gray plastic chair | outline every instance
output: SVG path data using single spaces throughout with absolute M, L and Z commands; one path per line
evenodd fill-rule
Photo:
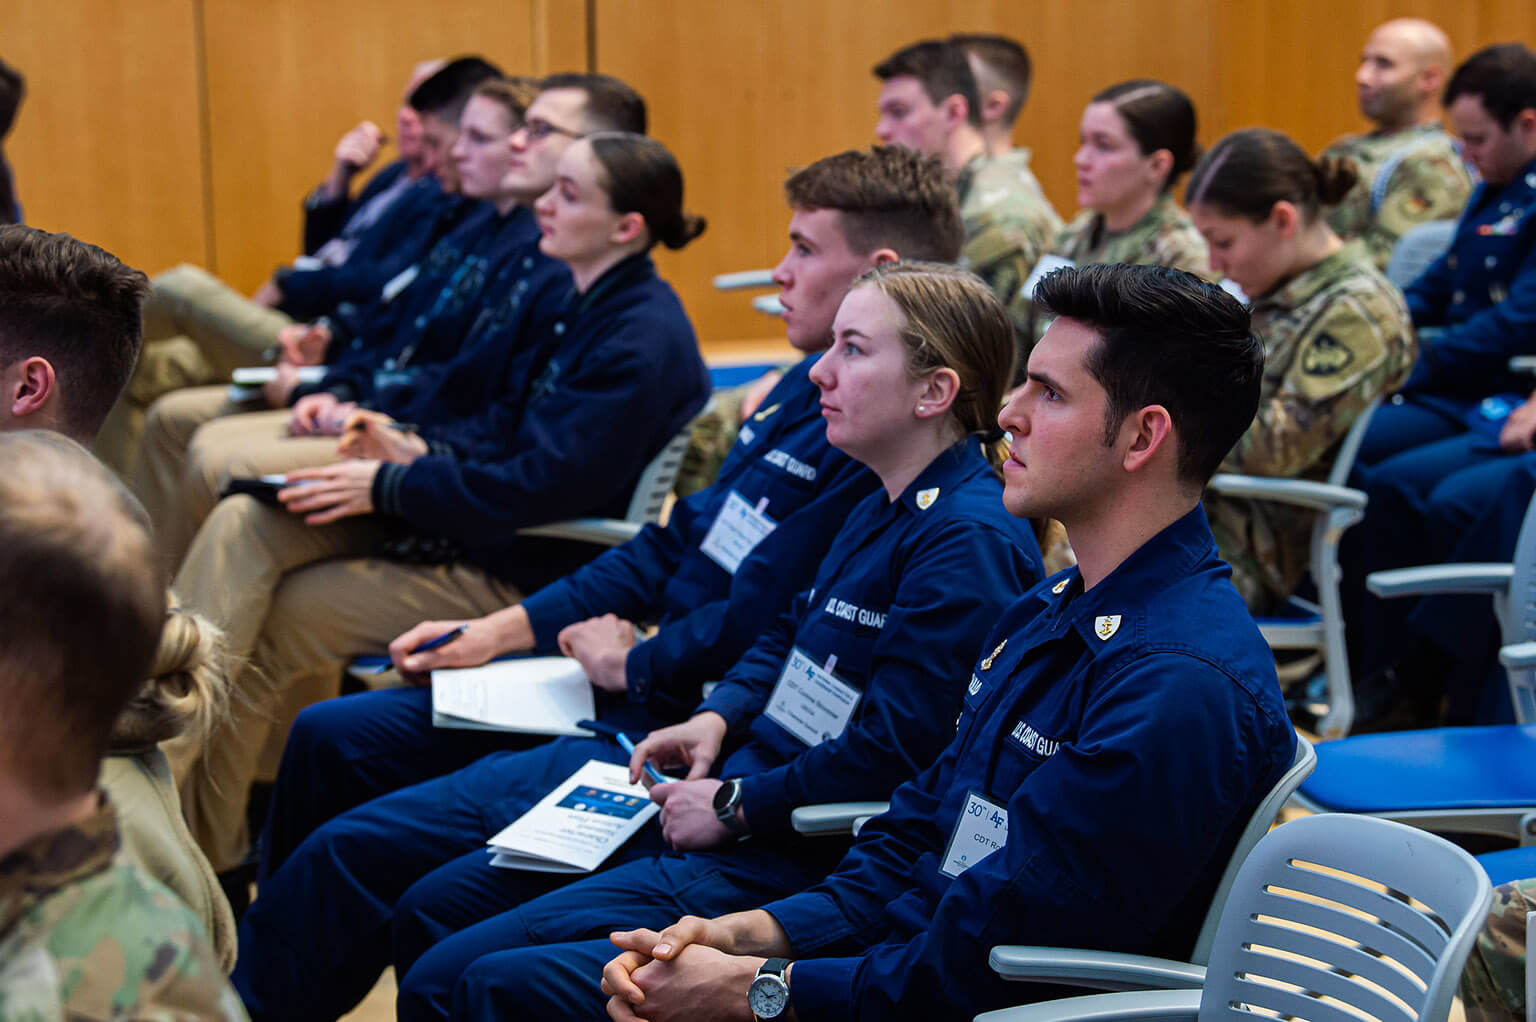
M 712 283 L 717 290 L 726 291 L 773 288 L 777 287 L 772 279 L 772 270 L 765 269 L 721 274 L 714 277 Z M 756 296 L 750 301 L 753 309 L 763 314 L 777 317 L 782 316 L 784 309 L 777 295 Z
M 1218 495 L 1282 503 L 1317 511 L 1310 541 L 1310 568 L 1318 595 L 1317 602 L 1291 598 L 1297 614 L 1256 619 L 1264 638 L 1274 650 L 1320 650 L 1323 656 L 1325 690 L 1321 699 L 1326 706 L 1314 730 L 1326 740 L 1345 736 L 1353 725 L 1354 705 L 1348 662 L 1340 587 L 1342 574 L 1338 561 L 1338 546 L 1343 533 L 1363 518 L 1366 494 L 1346 486 L 1367 427 L 1381 401 L 1377 399 L 1360 414 L 1342 439 L 1326 482 L 1221 473 L 1211 479 L 1207 490 Z
M 1440 220 L 1418 224 L 1408 229 L 1395 244 L 1385 271 L 1386 278 L 1401 290 L 1405 289 L 1415 281 L 1427 267 L 1445 252 L 1453 240 L 1456 224 L 1456 220 Z
M 1278 813 L 1315 766 L 1317 756 L 1310 742 L 1299 736 L 1292 765 L 1257 806 L 1238 839 L 1210 904 L 1188 963 L 1117 952 L 1038 946 L 1000 945 L 991 949 L 990 964 L 1000 977 L 1015 981 L 1048 983 L 1105 990 L 1198 988 L 1201 984 L 1227 897 L 1249 854 L 1270 829 Z
M 1488 879 L 1471 855 L 1435 835 L 1380 819 L 1322 814 L 1291 821 L 1266 834 L 1243 864 L 1223 909 L 1209 963 L 1199 988 L 1107 993 L 1021 1006 L 977 1015 L 977 1022 L 1046 1022 L 1169 1019 L 1253 1019 L 1254 1011 L 1316 1022 L 1360 1022 L 1361 1014 L 1385 1022 L 1439 1022 L 1446 1019 L 1464 964 L 1490 907 L 1492 894 Z

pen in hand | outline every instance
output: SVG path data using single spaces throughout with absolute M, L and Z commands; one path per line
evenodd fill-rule
M 407 656 L 411 656 L 440 648 L 455 640 L 467 631 L 467 624 L 457 627 L 444 634 L 429 640 L 410 650 Z M 382 674 L 392 669 L 394 665 L 392 661 L 381 665 L 375 673 Z
M 652 782 L 658 784 L 669 783 L 669 779 L 647 760 L 643 765 L 643 769 Z M 622 732 L 616 732 L 615 736 L 618 743 L 625 752 L 633 756 L 635 749 L 634 743 Z

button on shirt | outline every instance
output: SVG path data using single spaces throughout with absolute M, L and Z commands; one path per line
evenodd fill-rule
M 699 708 L 720 713 L 735 734 L 748 733 L 749 741 L 722 764 L 720 777 L 743 777 L 743 807 L 754 834 L 788 832 L 791 808 L 825 801 L 887 799 L 897 778 L 911 777 L 933 761 L 948 741 L 975 652 L 1004 609 L 1043 576 L 1041 557 L 1029 523 L 1010 515 L 1002 505 L 1002 486 L 973 437 L 940 454 L 893 502 L 883 489 L 866 497 L 849 516 L 817 571 L 814 588 L 798 597 L 777 628 L 756 643 Z M 764 712 L 793 648 L 819 666 L 829 664 L 837 680 L 861 692 L 852 717 L 841 734 L 810 747 Z
M 1536 353 L 1536 160 L 1521 169 L 1511 183 L 1501 186 L 1480 185 L 1469 200 L 1448 251 L 1433 263 L 1403 293 L 1416 326 L 1445 326 L 1444 333 L 1421 344 L 1419 362 L 1404 388 L 1405 393 L 1440 394 L 1464 398 L 1478 398 L 1497 393 L 1527 391 L 1530 379 L 1508 372 L 1509 357 Z
M 868 823 L 836 872 L 812 889 L 765 906 L 786 931 L 797 957 L 790 996 L 800 1019 L 958 1018 L 1028 999 L 1028 989 L 996 979 L 986 961 L 991 946 L 1008 943 L 1070 946 L 1167 955 L 1189 950 L 1246 817 L 1292 762 L 1295 740 L 1277 684 L 1271 653 L 1249 617 L 1216 550 L 1202 509 L 1197 507 L 1155 536 L 1086 594 L 1075 568 L 1043 582 L 1011 607 L 987 641 L 970 680 L 957 734 L 936 764 L 895 792 L 890 811 Z M 1007 810 L 1006 844 L 953 878 L 940 871 L 951 832 L 973 791 Z M 860 956 L 812 958 L 817 951 Z
M 633 621 L 659 621 L 659 632 L 632 648 L 625 661 L 629 697 L 636 702 L 660 700 L 675 717 L 696 705 L 701 683 L 719 679 L 810 583 L 817 566 L 852 507 L 879 485 L 872 472 L 827 443 L 817 387 L 807 378 L 813 355 L 790 369 L 748 419 L 713 484 L 676 504 L 666 526 L 648 525 L 634 539 L 606 553 L 577 572 L 528 597 L 523 603 L 541 650 L 552 650 L 559 630 L 573 622 L 610 612 Z M 731 574 L 700 548 L 732 492 L 754 507 L 766 500 L 763 512 L 777 524 Z

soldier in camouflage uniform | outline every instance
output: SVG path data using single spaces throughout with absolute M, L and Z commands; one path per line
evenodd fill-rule
M 1356 78 L 1361 113 L 1377 125 L 1371 132 L 1343 137 L 1324 150 L 1323 157 L 1348 158 L 1355 163 L 1360 181 L 1326 216 L 1330 225 L 1342 238 L 1362 238 L 1378 267 L 1385 268 L 1397 239 L 1414 224 L 1457 217 L 1472 191 L 1473 178 L 1455 143 L 1442 126 L 1439 93 L 1445 82 L 1451 58 L 1449 41 L 1438 27 L 1418 19 L 1395 19 L 1375 28 L 1365 45 Z
M 117 813 L 95 785 L 115 722 L 150 672 L 165 616 L 165 593 L 155 571 L 152 537 L 142 509 L 117 479 L 76 442 L 37 428 L 0 434 L 0 546 L 7 584 L 0 586 L 0 618 L 13 630 L 0 648 L 0 1020 L 246 1019 L 196 915 L 165 888 L 120 857 Z
M 1375 268 L 1362 242 L 1341 242 L 1322 217 L 1321 210 L 1355 184 L 1350 163 L 1314 163 L 1291 139 L 1268 129 L 1248 129 L 1225 137 L 1204 157 L 1191 178 L 1187 195 L 1192 218 L 1210 244 L 1213 266 L 1252 295 L 1253 328 L 1265 342 L 1266 364 L 1256 418 L 1223 463 L 1223 471 L 1274 477 L 1324 478 L 1332 466 L 1334 451 L 1356 418 L 1373 400 L 1403 383 L 1411 369 L 1418 348 L 1402 294 Z M 1222 556 L 1233 565 L 1233 581 L 1255 614 L 1267 611 L 1291 595 L 1307 565 L 1312 512 L 1266 502 L 1209 496 L 1206 506 Z
M 10 1022 L 54 1020 L 163 1019 L 246 1019 L 245 1011 L 225 978 L 199 919 L 166 888 L 118 856 L 119 838 L 116 815 L 104 798 L 94 814 L 78 824 L 42 835 L 0 860 L 0 1019 Z
M 1205 241 L 1168 193 L 1177 179 L 1193 165 L 1197 154 L 1195 108 L 1181 91 L 1160 81 L 1135 80 L 1116 84 L 1098 93 L 1085 109 L 1080 130 L 1082 142 L 1074 160 L 1081 213 L 1059 233 L 1049 251 L 1051 268 L 1064 264 L 1119 263 L 1168 266 L 1212 279 Z M 1032 343 L 1042 336 L 1050 321 L 1031 312 L 1029 326 Z
M 1045 252 L 1060 221 L 1026 164 L 1028 155 L 1011 154 L 999 160 L 989 158 L 982 128 L 978 87 L 962 45 L 927 39 L 899 50 L 873 68 L 882 84 L 876 133 L 883 143 L 900 145 L 940 158 L 949 177 L 956 183 L 967 240 L 958 264 L 978 274 L 1010 311 L 1021 351 L 1015 370 L 1021 375 L 1032 339 L 1029 333 L 1029 305 L 1021 290 L 1038 258 Z
M 1467 1022 L 1517 1022 L 1526 1018 L 1525 978 L 1526 968 L 1527 914 L 1536 910 L 1536 879 L 1522 879 L 1495 887 L 1490 912 L 1478 936 L 1464 971 L 1459 990 Z

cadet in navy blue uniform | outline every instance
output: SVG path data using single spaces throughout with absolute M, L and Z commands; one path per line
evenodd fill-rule
M 434 668 L 476 666 L 505 651 L 533 649 L 548 653 L 566 645 L 605 692 L 602 717 L 622 717 L 641 732 L 679 719 L 695 705 L 702 683 L 722 676 L 804 588 L 852 506 L 878 485 L 869 470 L 827 443 L 818 392 L 808 378 L 812 356 L 788 371 L 745 423 L 714 485 L 676 503 L 666 526 L 648 525 L 631 541 L 514 605 L 477 620 L 435 620 L 421 623 L 390 643 L 398 667 L 418 678 Z M 854 277 L 898 256 L 954 260 L 964 236 L 955 198 L 936 162 L 895 146 L 825 157 L 787 179 L 791 247 L 776 270 L 789 343 L 805 353 L 820 352 L 830 341 L 833 316 Z M 359 694 L 309 707 L 295 722 L 279 773 L 262 850 L 262 874 L 267 876 L 318 824 L 375 796 L 463 767 L 488 752 L 528 744 L 513 737 L 432 729 L 429 690 L 409 687 Z M 751 548 L 722 549 L 721 538 L 740 538 L 740 521 L 719 522 L 726 505 L 751 507 L 774 527 Z M 605 639 L 597 626 L 619 621 L 659 621 L 657 632 L 644 643 Z M 423 641 L 467 623 L 464 636 L 433 653 L 408 654 Z
M 200 529 L 176 578 L 179 595 L 224 627 L 234 657 L 251 656 L 251 669 L 236 676 L 252 703 L 202 749 L 202 763 L 183 790 L 183 805 L 200 841 L 220 868 L 245 853 L 244 801 L 267 730 L 259 708 L 298 693 L 332 695 L 346 660 L 385 643 L 426 609 L 486 611 L 551 581 L 591 556 L 581 545 L 520 538 L 517 528 L 575 516 L 621 514 L 645 465 L 703 406 L 710 386 L 690 324 L 674 292 L 658 278 L 647 252 L 657 242 L 680 249 L 703 230 L 703 222 L 682 212 L 682 174 L 668 151 L 643 136 L 602 132 L 572 144 L 561 157 L 556 187 L 537 202 L 545 254 L 567 262 L 574 285 L 562 311 L 546 326 L 551 337 L 525 336 L 520 344 L 547 357 L 527 367 L 522 406 L 506 418 L 504 442 L 492 458 L 480 462 L 427 451 L 422 440 L 405 452 L 379 453 L 291 473 L 273 508 L 240 495 L 223 500 Z
M 499 951 L 541 941 L 605 934 L 615 926 L 664 925 L 681 909 L 714 915 L 802 889 L 826 874 L 846 850 L 846 841 L 804 841 L 789 826 L 794 806 L 845 799 L 884 800 L 898 783 L 927 766 L 947 743 L 976 647 L 1003 609 L 1042 576 L 1039 552 L 1028 523 L 1009 515 L 1001 502 L 1002 487 L 975 436 L 995 429 L 990 421 L 1012 377 L 1013 330 L 1007 312 L 980 280 L 951 268 L 919 263 L 877 268 L 848 294 L 837 317 L 834 346 L 811 371 L 826 410 L 828 439 L 875 468 L 884 486 L 862 502 L 839 531 L 807 594 L 727 675 L 689 722 L 652 733 L 629 758 L 636 780 L 646 759 L 689 768 L 689 780 L 655 786 L 651 796 L 662 805 L 660 834 L 679 855 L 638 859 L 453 934 L 496 903 L 514 908 L 531 892 L 552 886 L 547 878 L 487 871 L 484 854 L 465 856 L 413 886 L 400 900 L 394 931 L 395 965 L 401 980 L 400 1018 L 446 1017 L 460 972 L 501 974 Z M 707 777 L 727 748 L 719 780 Z M 731 839 L 749 832 L 754 841 L 740 846 Z
M 987 965 L 988 949 L 999 943 L 1051 944 L 1178 956 L 1190 948 L 1236 837 L 1257 803 L 1289 765 L 1295 748 L 1269 651 L 1230 582 L 1199 504 L 1200 488 L 1253 418 L 1264 356 L 1245 309 L 1218 289 L 1166 268 L 1118 265 L 1064 269 L 1045 278 L 1034 297 L 1058 318 L 1031 354 L 1027 381 L 998 420 L 1013 435 L 1003 500 L 1015 515 L 1050 515 L 1064 522 L 1080 564 L 1029 591 L 1004 615 L 972 670 L 956 737 L 935 765 L 895 792 L 890 811 L 868 823 L 837 870 L 818 886 L 752 911 L 613 935 L 622 952 L 604 968 L 602 982 L 614 1019 L 656 1019 L 781 1017 L 791 1008 L 801 1021 L 965 1017 L 1031 997 L 1030 988 L 997 980 Z M 591 1017 L 601 1001 L 590 972 L 574 982 L 592 944 L 525 951 L 517 977 L 503 977 L 500 1009 L 538 1018 Z M 455 995 L 467 1018 L 478 1005 L 466 982 Z
M 1536 53 L 1517 43 L 1480 50 L 1459 67 L 1445 90 L 1451 122 L 1483 180 L 1458 225 L 1451 247 L 1404 293 L 1417 326 L 1445 328 L 1422 339 L 1420 361 L 1397 400 L 1381 408 L 1369 427 L 1352 482 L 1370 497 L 1365 520 L 1347 535 L 1341 556 L 1348 583 L 1346 612 L 1357 669 L 1358 720 L 1363 728 L 1429 722 L 1432 713 L 1403 719 L 1392 715 L 1408 692 L 1387 666 L 1397 652 L 1403 601 L 1379 601 L 1365 593 L 1363 579 L 1371 571 L 1429 562 L 1458 538 L 1430 533 L 1446 520 L 1434 508 L 1487 506 L 1508 476 L 1503 462 L 1529 445 L 1500 443 L 1501 422 L 1529 387 L 1529 379 L 1508 373 L 1509 356 L 1536 352 Z M 1419 665 L 1427 669 L 1444 667 L 1443 657 Z
M 665 759 L 690 759 L 695 779 L 657 789 L 663 819 L 626 844 L 623 858 L 662 850 L 662 835 L 682 849 L 728 843 L 733 835 L 710 806 L 719 782 L 704 777 L 724 741 L 727 719 L 747 742 L 726 764 L 751 778 L 742 805 L 761 837 L 762 862 L 740 862 L 738 873 L 779 879 L 770 889 L 793 890 L 826 871 L 836 859 L 835 848 L 797 857 L 771 851 L 784 838 L 792 805 L 846 795 L 880 798 L 938 753 L 962 694 L 957 679 L 996 614 L 1040 575 L 1040 558 L 1028 525 L 1003 512 L 998 479 L 972 433 L 985 428 L 1010 376 L 1013 339 L 1006 313 L 980 282 L 949 270 L 971 313 L 909 323 L 877 287 L 854 288 L 838 316 L 836 341 L 810 373 L 821 392 L 829 441 L 868 462 L 885 485 L 858 505 L 838 533 L 809 593 L 731 672 L 694 721 L 647 741 Z M 626 762 L 628 754 L 609 738 L 564 739 L 535 750 L 491 756 L 454 774 L 393 793 L 333 820 L 310 837 L 271 878 L 262 899 L 277 895 L 266 913 L 247 917 L 251 955 L 241 963 L 243 982 L 258 1015 L 293 1017 L 290 997 L 308 1001 L 324 1014 L 303 976 L 318 966 L 361 994 L 384 963 L 330 935 L 421 878 L 398 902 L 413 935 L 395 941 L 398 971 L 437 938 L 533 897 L 569 878 L 490 869 L 483 851 L 488 816 L 517 817 L 587 759 Z M 326 917 L 296 925 L 295 912 L 326 890 Z M 955 331 L 957 353 L 928 338 L 944 327 Z M 357 840 L 382 824 L 393 833 L 384 845 Z M 791 674 L 813 690 L 809 699 L 777 681 Z M 487 952 L 504 945 L 493 922 L 482 936 Z M 845 713 L 819 714 L 816 704 L 846 706 Z M 935 294 L 920 284 L 911 289 L 920 301 Z

